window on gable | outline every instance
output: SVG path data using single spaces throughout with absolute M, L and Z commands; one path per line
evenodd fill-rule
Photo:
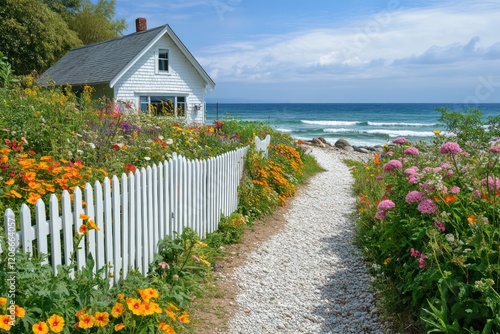
M 168 55 L 168 49 L 159 49 L 158 58 L 158 70 L 161 72 L 168 72 L 169 70 L 169 65 L 168 60 L 169 62 Z

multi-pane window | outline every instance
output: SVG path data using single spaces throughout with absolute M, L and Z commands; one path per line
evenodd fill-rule
M 158 58 L 158 70 L 161 72 L 167 72 L 169 71 L 168 54 L 168 49 L 159 49 Z
M 185 116 L 186 106 L 186 96 L 140 96 L 139 100 L 141 109 L 144 113 L 148 113 L 160 116 L 181 117 Z

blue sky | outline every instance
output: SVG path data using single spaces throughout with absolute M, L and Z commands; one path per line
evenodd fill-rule
M 210 101 L 265 102 L 409 102 L 499 103 L 500 97 L 500 1 L 446 0 L 442 1 L 408 0 L 353 0 L 349 1 L 327 0 L 295 1 L 264 0 L 116 0 L 116 18 L 126 18 L 128 26 L 126 34 L 135 32 L 135 17 L 146 17 L 149 29 L 168 23 L 218 85 L 206 96 Z

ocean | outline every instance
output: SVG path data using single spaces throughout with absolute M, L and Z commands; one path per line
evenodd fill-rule
M 450 110 L 463 111 L 466 107 L 460 104 L 400 103 L 364 103 L 360 104 L 352 103 L 327 103 L 321 104 L 304 103 L 207 103 L 207 124 L 211 124 L 213 120 L 229 118 L 243 120 L 262 121 L 278 131 L 288 133 L 296 139 L 308 139 L 323 137 L 332 144 L 340 138 L 348 140 L 352 146 L 367 146 L 382 145 L 390 142 L 398 136 L 403 136 L 411 140 L 418 140 L 429 141 L 434 135 L 433 130 L 445 130 L 445 125 L 439 122 L 441 114 L 435 109 L 445 107 Z M 480 109 L 485 117 L 500 115 L 500 104 L 481 104 L 474 107 Z

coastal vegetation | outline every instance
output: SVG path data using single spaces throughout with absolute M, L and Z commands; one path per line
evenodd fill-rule
M 255 136 L 264 137 L 270 133 L 272 139 L 267 158 L 250 148 L 246 161 L 240 189 L 238 210 L 228 217 L 221 217 L 219 229 L 200 240 L 197 233 L 189 228 L 164 238 L 158 245 L 159 250 L 146 277 L 135 271 L 112 287 L 104 269 L 96 270 L 92 257 L 88 254 L 87 265 L 78 271 L 75 263 L 59 267 L 56 275 L 46 260 L 47 254 L 15 252 L 15 284 L 11 286 L 8 281 L 12 270 L 5 233 L 1 228 L 0 283 L 0 333 L 162 333 L 189 332 L 194 321 L 190 318 L 189 307 L 194 297 L 203 294 L 203 286 L 218 267 L 217 263 L 224 255 L 221 246 L 239 241 L 247 228 L 257 219 L 270 213 L 295 193 L 297 185 L 319 169 L 315 160 L 303 154 L 290 136 L 274 131 L 267 124 L 226 119 L 210 125 L 185 124 L 180 120 L 119 111 L 110 100 L 90 100 L 91 91 L 87 87 L 79 97 L 68 87 L 41 88 L 34 84 L 32 76 L 14 77 L 6 57 L 0 56 L 0 213 L 11 207 L 17 215 L 22 202 L 33 208 L 37 200 L 46 200 L 53 193 L 59 196 L 63 190 L 73 190 L 112 174 L 132 173 L 138 169 L 170 158 L 174 152 L 191 159 L 206 159 L 253 143 Z M 103 233 L 89 216 L 81 214 L 83 221 L 75 245 L 91 230 Z
M 349 162 L 352 167 L 358 204 L 357 243 L 364 253 L 380 290 L 385 310 L 398 325 L 397 331 L 404 332 L 452 333 L 500 333 L 500 115 L 484 120 L 479 110 L 457 112 L 441 109 L 441 120 L 452 135 L 447 136 L 436 130 L 432 143 L 412 143 L 401 137 L 395 139 L 380 155 L 376 154 L 369 163 Z

